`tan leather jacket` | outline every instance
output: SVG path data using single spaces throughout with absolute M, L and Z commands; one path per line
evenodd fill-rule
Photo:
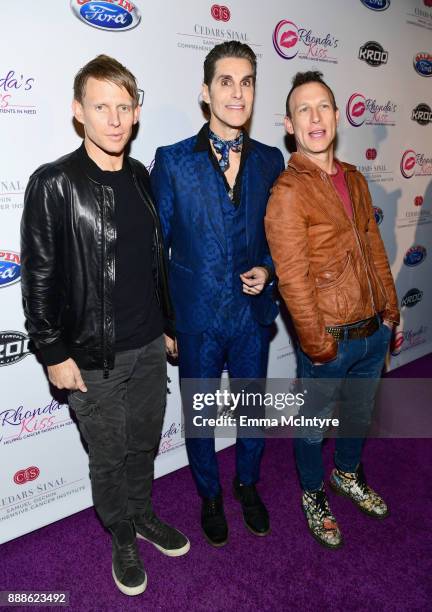
M 375 219 L 370 195 L 365 177 L 351 164 L 342 163 L 354 211 L 354 220 L 350 220 L 330 177 L 303 154 L 294 153 L 289 160 L 287 168 L 280 176 L 273 187 L 265 218 L 266 233 L 279 282 L 279 290 L 290 312 L 303 350 L 313 361 L 324 362 L 333 359 L 337 353 L 336 340 L 326 331 L 324 327 L 348 324 L 372 317 L 376 313 L 395 323 L 399 322 L 398 301 L 392 276 L 385 250 Z

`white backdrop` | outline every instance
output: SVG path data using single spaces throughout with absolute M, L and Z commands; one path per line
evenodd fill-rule
M 131 153 L 150 167 L 156 147 L 196 134 L 203 122 L 199 104 L 203 58 L 215 43 L 232 39 L 249 43 L 258 55 L 257 95 L 251 133 L 254 138 L 279 147 L 288 158 L 284 142 L 283 119 L 285 98 L 295 71 L 319 68 L 334 91 L 341 112 L 338 157 L 357 165 L 367 175 L 403 307 L 390 367 L 398 367 L 432 350 L 430 269 L 432 182 L 431 97 L 432 71 L 432 0 L 302 0 L 232 1 L 222 6 L 206 0 L 137 0 L 135 8 L 129 0 L 23 0 L 13 3 L 0 0 L 3 30 L 0 40 L 0 119 L 1 139 L 0 190 L 0 430 L 0 542 L 8 540 L 91 505 L 87 458 L 65 401 L 52 398 L 41 366 L 29 352 L 20 299 L 19 228 L 25 185 L 35 167 L 71 151 L 81 144 L 72 124 L 71 106 L 73 77 L 81 66 L 100 52 L 112 55 L 131 69 L 144 93 L 140 126 Z M 158 477 L 187 463 L 181 436 L 177 369 L 169 367 L 168 405 L 156 470 Z M 275 377 L 293 376 L 295 365 L 291 341 L 280 318 L 271 348 L 269 375 Z

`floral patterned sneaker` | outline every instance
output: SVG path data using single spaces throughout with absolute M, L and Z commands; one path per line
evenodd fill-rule
M 312 492 L 304 491 L 302 498 L 302 507 L 307 519 L 309 529 L 315 539 L 321 544 L 326 547 L 335 549 L 341 547 L 343 542 L 341 534 L 335 519 L 330 510 L 327 497 L 322 486 L 320 490 Z
M 389 515 L 389 510 L 383 499 L 367 485 L 362 465 L 361 463 L 355 472 L 344 472 L 336 468 L 332 471 L 330 479 L 330 487 L 338 494 L 343 495 L 349 498 L 365 513 L 373 517 L 382 519 Z

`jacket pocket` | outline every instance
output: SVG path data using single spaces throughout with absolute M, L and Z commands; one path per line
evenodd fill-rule
M 322 269 L 317 273 L 315 278 L 317 293 L 318 306 L 322 313 L 327 324 L 343 324 L 362 317 L 363 311 L 363 304 L 361 287 L 356 273 L 354 267 L 351 252 L 348 252 L 345 259 L 334 262 Z

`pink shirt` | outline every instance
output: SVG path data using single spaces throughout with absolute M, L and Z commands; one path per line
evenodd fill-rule
M 353 212 L 352 205 L 342 166 L 336 162 L 335 163 L 338 172 L 334 175 L 329 175 L 332 181 L 334 186 L 338 193 L 342 201 L 347 214 L 351 220 L 353 217 Z

